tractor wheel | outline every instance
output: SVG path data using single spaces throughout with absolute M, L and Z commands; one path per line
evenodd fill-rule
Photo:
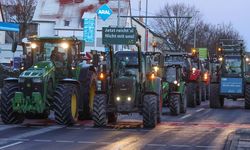
M 246 84 L 245 89 L 245 109 L 250 109 L 250 84 Z
M 187 107 L 187 92 L 186 88 L 185 88 L 183 93 L 181 97 L 180 109 L 180 113 L 186 113 Z
M 109 117 L 111 118 L 108 118 L 106 111 L 106 107 L 107 95 L 105 94 L 97 94 L 96 96 L 95 94 L 94 100 L 93 111 L 92 118 L 94 122 L 94 126 L 97 127 L 105 127 L 107 125 L 108 121 L 108 119 L 111 119 L 112 116 L 110 115 Z
M 55 108 L 54 109 L 55 113 L 55 117 L 56 123 L 60 124 L 61 125 L 72 125 L 77 122 L 78 116 L 78 106 L 79 92 L 76 85 L 72 84 L 59 84 L 56 89 L 54 95 L 54 104 Z
M 206 87 L 205 83 L 201 83 L 201 101 L 205 101 L 206 99 L 206 93 L 207 95 L 206 91 Z
M 143 118 L 143 122 L 144 128 L 154 128 L 156 126 L 157 122 L 157 96 L 155 95 L 144 95 L 143 106 L 142 114 Z
M 219 84 L 210 84 L 210 91 L 209 95 L 210 99 L 209 98 L 210 104 L 210 108 L 221 108 L 221 101 L 219 93 Z M 223 101 L 224 103 L 224 98 Z
M 80 111 L 79 114 L 79 119 L 82 120 L 88 119 L 92 119 L 93 105 L 95 95 L 96 87 L 96 74 L 92 71 L 88 71 L 88 73 L 86 79 L 84 83 L 82 83 L 83 85 L 83 92 L 81 96 L 81 100 L 83 100 L 83 111 Z
M 197 104 L 196 99 L 196 94 L 197 94 L 195 89 L 196 85 L 197 84 L 192 83 L 188 83 L 187 86 L 187 105 L 188 107 L 192 107 L 192 108 L 196 107 Z
M 194 91 L 196 94 L 196 104 L 199 105 L 201 104 L 202 91 L 201 93 L 202 88 L 200 87 L 202 87 L 201 84 L 197 83 L 195 83 L 195 91 Z
M 162 102 L 163 104 L 162 99 L 162 93 L 159 97 L 158 95 L 157 106 L 157 123 L 160 123 L 161 122 L 162 108 Z
M 18 83 L 8 83 L 3 86 L 1 97 L 1 118 L 3 122 L 3 123 L 8 124 L 18 124 L 23 122 L 24 120 L 24 115 L 18 113 L 13 111 L 12 105 L 12 101 L 15 95 L 15 92 L 18 91 L 18 87 L 19 89 Z
M 174 95 L 170 95 L 170 100 L 169 101 L 170 105 L 169 106 L 171 115 L 179 115 L 180 113 L 180 108 L 181 102 L 180 104 L 181 99 L 180 95 L 176 94 L 172 94 Z

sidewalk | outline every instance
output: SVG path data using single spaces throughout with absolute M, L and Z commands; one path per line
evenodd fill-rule
M 224 150 L 250 150 L 250 129 L 239 129 L 234 132 L 230 134 L 227 140 Z

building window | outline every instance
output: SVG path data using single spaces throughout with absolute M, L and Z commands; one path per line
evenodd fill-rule
M 70 22 L 71 21 L 65 20 L 64 21 L 64 26 L 69 26 Z

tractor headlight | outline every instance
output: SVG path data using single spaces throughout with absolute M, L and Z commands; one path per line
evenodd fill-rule
M 157 73 L 159 69 L 159 67 L 157 66 L 154 66 L 153 68 L 155 73 L 156 72 Z
M 117 99 L 115 100 L 120 101 L 121 100 L 119 96 L 115 98 Z
M 35 43 L 31 43 L 31 48 L 33 49 L 37 48 L 37 44 Z
M 19 78 L 18 81 L 20 83 L 24 83 L 25 79 L 26 78 Z
M 62 44 L 61 42 L 61 47 L 64 49 L 68 49 L 69 48 L 69 44 L 65 42 L 63 42 Z
M 173 83 L 177 85 L 178 83 L 178 81 L 176 79 Z
M 131 96 L 127 97 L 127 101 L 131 101 L 131 97 L 129 97 Z
M 42 79 L 40 78 L 34 78 L 32 79 L 33 83 L 41 83 L 42 81 Z

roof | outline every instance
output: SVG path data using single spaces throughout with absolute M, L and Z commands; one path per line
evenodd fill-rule
M 140 25 L 144 28 L 146 28 L 146 25 L 137 19 L 133 17 L 131 17 L 133 21 L 134 21 Z M 162 38 L 161 36 L 150 29 L 149 28 L 149 32 L 153 34 L 153 35 L 157 37 Z

